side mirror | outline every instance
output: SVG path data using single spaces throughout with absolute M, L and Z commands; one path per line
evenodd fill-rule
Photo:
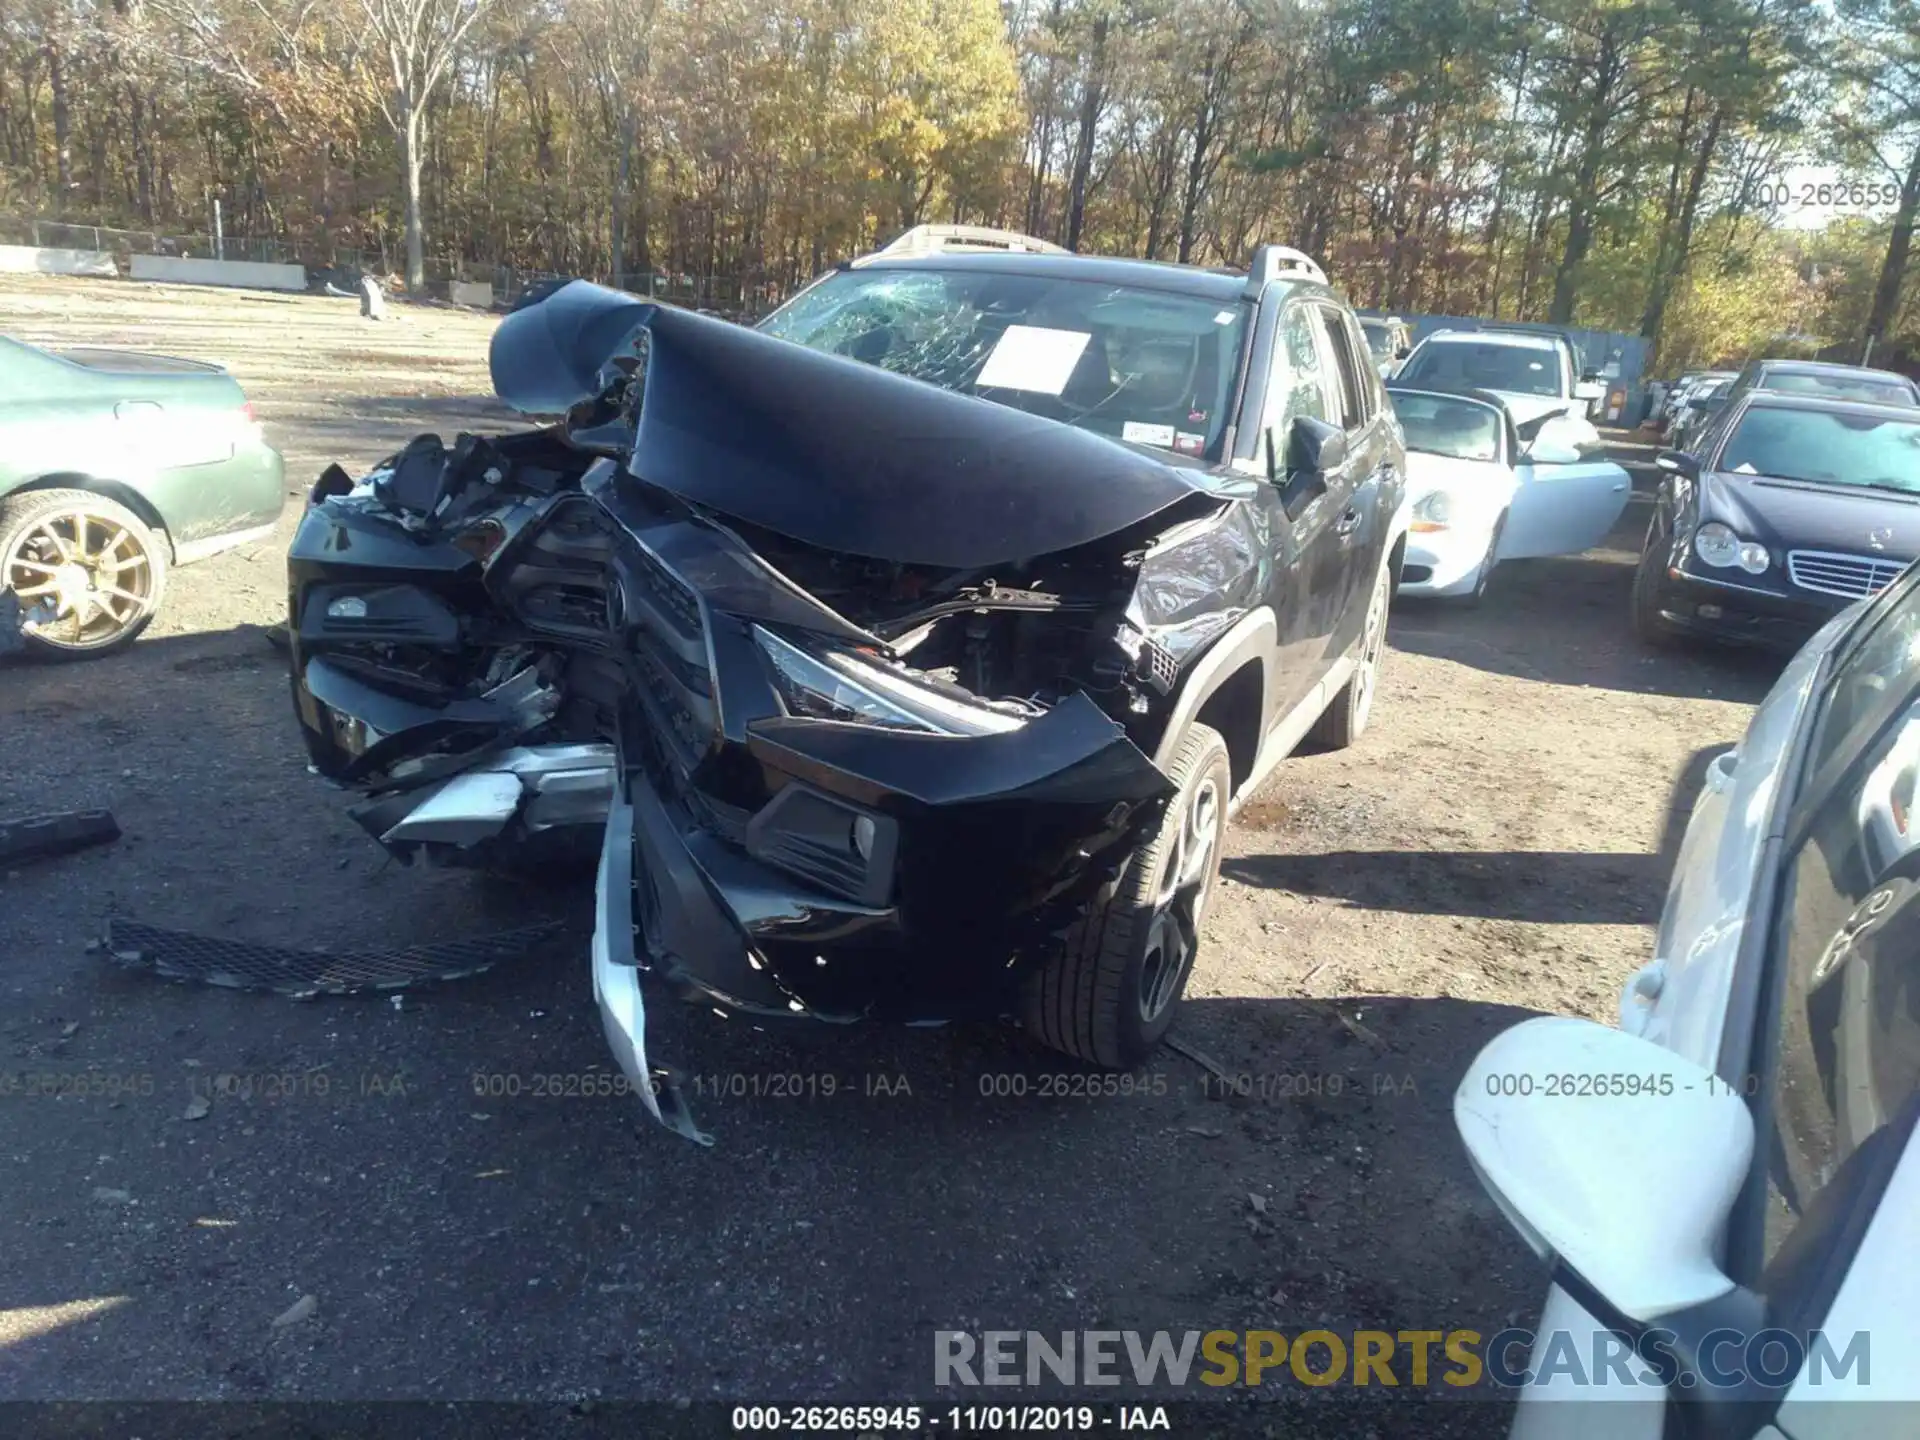
M 1397 360 L 1405 360 L 1411 353 L 1411 346 L 1403 345 L 1395 349 L 1393 357 Z
M 1584 1019 L 1545 1017 L 1521 1023 L 1496 1037 L 1475 1058 L 1454 1097 L 1455 1122 L 1478 1178 L 1517 1231 L 1539 1253 L 1570 1269 L 1624 1319 L 1643 1323 L 1727 1296 L 1737 1288 L 1716 1260 L 1717 1243 L 1754 1156 L 1754 1121 L 1744 1101 L 1707 1070 L 1653 1042 Z
M 1606 391 L 1604 382 L 1597 377 L 1586 377 L 1573 387 L 1573 399 L 1590 402 L 1604 398 Z
M 1682 476 L 1689 479 L 1697 479 L 1700 472 L 1700 464 L 1697 457 L 1688 452 L 1668 449 L 1656 454 L 1655 466 L 1665 472 Z
M 1308 416 L 1298 416 L 1291 422 L 1286 439 L 1285 469 L 1288 474 L 1307 472 L 1318 474 L 1337 468 L 1346 458 L 1346 438 L 1343 430 L 1327 422 Z

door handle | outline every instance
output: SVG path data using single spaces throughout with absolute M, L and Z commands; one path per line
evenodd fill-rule
M 1339 516 L 1334 528 L 1337 535 L 1345 536 L 1351 534 L 1359 525 L 1361 521 L 1361 511 L 1356 507 L 1350 506 Z
M 125 401 L 117 403 L 114 410 L 115 417 L 122 420 L 154 418 L 163 412 L 163 406 L 156 401 L 141 401 Z

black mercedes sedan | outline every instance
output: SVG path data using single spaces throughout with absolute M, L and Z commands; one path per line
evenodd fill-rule
M 1663 475 L 1633 586 L 1632 613 L 1637 633 L 1656 645 L 1683 635 L 1794 649 L 1849 602 L 1880 592 L 1920 553 L 1920 409 L 1757 390 L 1745 395 L 1703 434 L 1697 451 L 1665 451 L 1656 459 Z

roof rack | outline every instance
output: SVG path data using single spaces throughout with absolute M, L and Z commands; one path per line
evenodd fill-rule
M 896 258 L 961 251 L 1017 253 L 1072 254 L 1066 248 L 1040 238 L 1018 232 L 981 226 L 924 224 L 909 229 L 876 252 L 853 261 L 854 266 L 881 257 Z
M 1319 283 L 1327 284 L 1327 277 L 1320 265 L 1302 251 L 1280 244 L 1263 244 L 1255 248 L 1249 273 L 1247 291 L 1249 297 L 1257 297 L 1268 284 L 1287 274 L 1299 274 Z

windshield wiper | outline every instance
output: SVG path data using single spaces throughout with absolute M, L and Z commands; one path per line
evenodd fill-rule
M 1920 489 L 1886 481 L 1856 481 L 1777 475 L 1766 472 L 1733 469 L 1719 472 L 1728 475 L 1737 475 L 1745 479 L 1765 480 L 1789 484 L 1807 484 L 1845 489 L 1865 489 L 1897 495 L 1920 503 Z

